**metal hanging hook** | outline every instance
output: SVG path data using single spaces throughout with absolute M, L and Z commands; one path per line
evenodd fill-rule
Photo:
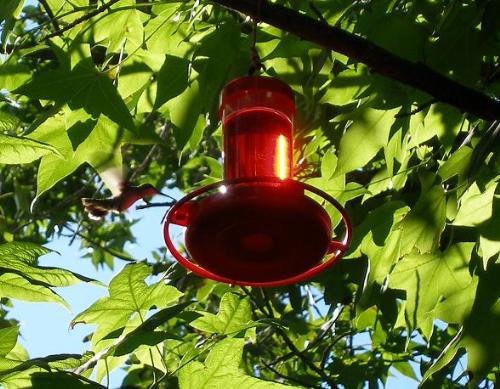
M 252 38 L 251 47 L 251 51 L 250 56 L 251 64 L 248 73 L 249 77 L 253 75 L 258 71 L 263 68 L 263 65 L 257 50 L 256 48 L 257 36 L 257 27 L 260 20 L 261 4 L 263 0 L 257 0 L 256 9 L 256 15 L 252 19 L 253 24 L 252 27 L 252 33 L 251 40 Z

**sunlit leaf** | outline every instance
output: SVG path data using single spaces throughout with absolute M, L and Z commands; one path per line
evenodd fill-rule
M 339 158 L 335 174 L 337 175 L 348 172 L 366 165 L 379 151 L 387 142 L 391 126 L 394 122 L 394 117 L 396 110 L 383 111 L 370 108 L 358 109 L 353 115 L 347 118 L 353 121 L 341 139 L 339 150 Z
M 22 137 L 11 136 L 11 135 L 0 134 L 0 163 L 7 164 L 16 164 L 29 163 L 40 158 L 41 157 L 49 154 L 53 154 L 60 157 L 60 154 L 55 147 L 45 143 Z
M 3 328 L 0 329 L 0 356 L 4 356 L 10 352 L 14 347 L 17 341 L 19 331 L 19 327 L 15 326 Z
M 239 369 L 242 358 L 244 339 L 227 338 L 221 341 L 210 351 L 204 363 L 192 361 L 180 370 L 179 377 L 179 385 L 181 389 L 210 389 L 236 387 L 243 389 L 267 389 L 290 388 L 291 386 L 261 380 L 245 374 Z
M 100 114 L 104 114 L 119 125 L 123 129 L 134 130 L 134 124 L 131 116 L 125 104 L 111 81 L 106 74 L 98 71 L 89 59 L 84 59 L 70 71 L 64 68 L 47 72 L 35 77 L 28 83 L 13 92 L 40 99 L 49 99 L 61 103 L 67 103 L 72 110 L 83 109 L 94 118 L 98 118 Z
M 409 253 L 415 248 L 421 253 L 427 253 L 436 249 L 438 245 L 441 234 L 445 226 L 446 212 L 446 199 L 443 189 L 440 185 L 436 185 L 429 188 L 424 187 L 416 204 L 402 221 L 400 225 L 402 229 L 402 254 Z
M 61 304 L 69 310 L 69 306 L 58 294 L 47 287 L 33 284 L 30 281 L 23 277 L 14 273 L 5 273 L 0 275 L 0 297 L 6 297 L 24 301 L 37 302 L 53 302 Z
M 493 197 L 497 186 L 497 184 L 493 182 L 486 187 L 484 191 L 479 188 L 475 182 L 463 195 L 460 200 L 460 206 L 457 214 L 453 222 L 454 225 L 474 226 L 486 221 L 492 216 Z
M 249 299 L 247 297 L 243 298 L 233 293 L 229 292 L 222 297 L 220 304 L 219 312 L 215 315 L 207 312 L 203 312 L 203 316 L 190 323 L 191 326 L 200 330 L 211 333 L 228 334 L 235 334 L 240 331 L 247 328 L 252 325 L 251 316 L 251 307 Z
M 37 266 L 35 261 L 38 256 L 48 253 L 50 250 L 43 247 L 25 242 L 13 242 L 0 245 L 0 274 L 8 272 L 17 274 L 33 282 L 43 283 L 43 284 L 56 287 L 63 287 L 73 285 L 82 281 L 98 283 L 97 281 L 73 272 L 64 269 L 48 267 Z
M 143 319 L 151 307 L 163 308 L 178 299 L 182 294 L 175 288 L 160 282 L 148 286 L 145 281 L 145 278 L 151 275 L 151 270 L 147 265 L 140 263 L 126 265 L 121 272 L 113 278 L 109 286 L 109 297 L 101 298 L 84 311 L 77 315 L 72 321 L 72 326 L 79 323 L 92 324 L 97 324 L 97 329 L 92 338 L 94 344 L 113 331 L 125 325 L 132 315 L 137 315 Z
M 472 280 L 469 270 L 468 265 L 474 244 L 470 243 L 461 243 L 453 246 L 441 253 L 420 255 L 416 254 L 405 256 L 398 262 L 389 277 L 389 287 L 406 291 L 406 310 L 409 321 L 414 329 L 423 326 L 431 317 L 433 311 L 441 300 L 468 286 Z M 430 333 L 423 333 L 428 337 Z

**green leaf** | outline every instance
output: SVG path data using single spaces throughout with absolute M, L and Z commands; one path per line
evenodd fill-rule
M 49 154 L 54 154 L 59 157 L 61 157 L 61 155 L 56 148 L 48 144 L 27 138 L 1 134 L 0 132 L 0 164 L 20 164 L 29 163 Z
M 15 25 L 15 20 L 21 11 L 24 4 L 24 0 L 3 0 L 0 4 L 0 25 L 4 21 L 1 31 L 1 46 L 4 47 L 7 45 L 8 37 L 13 29 Z
M 82 281 L 87 282 L 91 282 L 99 284 L 99 282 L 68 270 L 58 268 L 37 266 L 35 259 L 39 256 L 47 253 L 51 251 L 40 246 L 24 242 L 13 242 L 0 245 L 0 274 L 8 272 L 17 274 L 25 278 L 34 283 L 41 283 L 49 286 L 60 287 L 64 287 L 76 284 Z
M 474 245 L 473 243 L 458 243 L 441 253 L 421 255 L 415 254 L 406 256 L 397 263 L 389 278 L 389 287 L 406 291 L 406 311 L 411 328 L 421 328 L 427 325 L 428 320 L 432 320 L 432 312 L 441 300 L 466 287 L 471 283 L 472 279 L 469 273 L 468 265 Z M 429 337 L 430 333 L 424 333 L 425 337 Z
M 498 281 L 500 278 L 500 265 L 494 265 L 486 272 L 479 273 L 479 281 L 474 302 L 470 313 L 467 319 L 464 323 L 464 330 L 461 343 L 467 349 L 467 367 L 473 374 L 473 381 L 478 384 L 484 376 L 492 367 L 497 366 L 500 359 L 500 338 L 496 336 L 490 336 L 496 333 L 498 324 L 500 320 L 500 289 Z
M 84 381 L 76 376 L 63 372 L 49 372 L 45 373 L 33 373 L 31 376 L 31 389 L 67 389 L 69 388 L 74 389 L 103 389 L 105 387 L 97 383 L 93 383 L 86 380 Z
M 496 264 L 487 270 L 480 272 L 476 280 L 467 288 L 450 297 L 450 302 L 445 301 L 446 309 L 441 308 L 437 311 L 441 316 L 452 321 L 463 321 L 463 327 L 447 346 L 439 357 L 423 376 L 423 381 L 446 366 L 455 356 L 461 348 L 465 348 L 467 355 L 467 369 L 471 378 L 471 385 L 478 384 L 492 367 L 497 366 L 500 359 L 500 338 L 495 335 L 500 317 L 500 290 L 498 282 L 500 275 L 500 265 Z M 453 312 L 454 305 L 459 309 L 460 315 Z
M 430 40 L 426 46 L 426 63 L 439 72 L 459 80 L 464 84 L 468 86 L 473 87 L 480 78 L 481 73 L 482 53 L 484 53 L 483 42 L 484 38 L 477 27 L 478 15 L 479 10 L 475 2 L 466 6 L 457 3 L 447 7 L 442 19 L 438 25 L 434 34 L 437 39 Z M 467 56 L 462 54 L 467 52 Z
M 90 118 L 83 110 L 72 111 L 64 110 L 50 118 L 37 128 L 34 132 L 30 134 L 30 138 L 47 142 L 58 148 L 66 159 L 62 164 L 60 159 L 50 155 L 43 157 L 40 164 L 37 177 L 37 198 L 50 189 L 58 182 L 73 172 L 82 164 L 87 163 L 99 172 L 104 171 L 112 167 L 121 169 L 122 161 L 120 146 L 128 139 L 134 138 L 130 133 L 103 115 L 96 121 Z
M 227 388 L 250 389 L 268 389 L 291 388 L 291 386 L 261 380 L 244 374 L 239 368 L 241 362 L 244 343 L 244 339 L 228 338 L 217 343 L 209 353 L 204 363 L 196 362 L 191 362 L 181 369 L 179 373 L 179 385 L 180 389 L 212 389 Z
M 24 0 L 3 0 L 0 4 L 0 22 L 6 21 L 7 20 L 13 16 L 17 16 L 16 14 L 20 11 L 20 7 L 24 4 Z
M 382 285 L 386 283 L 386 278 L 392 268 L 400 258 L 401 242 L 401 231 L 395 227 L 408 212 L 408 208 L 401 202 L 389 202 L 371 211 L 365 219 L 355 231 L 352 244 L 352 248 L 355 252 L 349 254 L 349 257 L 358 257 L 361 253 L 366 254 L 369 261 L 368 274 L 364 282 L 364 287 L 357 308 L 358 311 L 369 308 L 371 306 L 378 303 L 379 298 L 383 293 Z
M 418 380 L 414 371 L 410 363 L 408 362 L 396 362 L 392 364 L 394 368 L 407 377 L 411 378 L 416 381 L 418 381 Z
M 401 233 L 400 229 L 391 233 L 387 239 L 386 243 L 381 247 L 377 246 L 372 241 L 363 246 L 362 252 L 366 254 L 370 261 L 369 272 L 364 292 L 361 299 L 358 304 L 360 309 L 367 308 L 375 302 L 371 300 L 377 295 L 382 292 L 381 290 L 386 278 L 390 272 L 391 268 L 396 264 L 400 257 Z
M 440 166 L 438 170 L 438 174 L 444 182 L 457 175 L 460 177 L 464 177 L 466 173 L 472 153 L 472 149 L 465 146 L 460 148 Z
M 0 297 L 6 297 L 24 301 L 37 302 L 54 302 L 62 305 L 70 311 L 69 305 L 56 293 L 47 287 L 33 284 L 25 278 L 16 274 L 10 273 L 5 273 L 0 275 Z
M 440 184 L 428 188 L 423 183 L 421 194 L 415 205 L 400 224 L 402 231 L 402 255 L 410 252 L 415 248 L 421 253 L 431 252 L 437 248 L 441 234 L 444 229 L 446 221 L 446 199 L 444 191 Z
M 166 332 L 152 332 L 158 327 L 166 323 L 170 319 L 176 316 L 193 302 L 184 302 L 161 310 L 153 315 L 128 334 L 126 336 L 121 342 L 117 344 L 113 356 L 122 356 L 130 353 L 141 345 L 146 344 L 152 346 L 162 341 L 171 336 Z
M 244 42 L 240 36 L 240 27 L 235 23 L 226 22 L 220 25 L 212 32 L 204 37 L 195 52 L 190 73 L 189 86 L 179 95 L 169 100 L 165 106 L 168 110 L 173 126 L 175 139 L 181 151 L 193 135 L 199 139 L 201 134 L 193 134 L 201 114 L 212 112 L 217 106 L 219 93 L 225 83 L 231 76 L 242 74 L 241 64 L 244 63 L 247 67 L 247 61 L 243 62 L 240 49 Z M 221 45 L 222 40 L 225 44 Z
M 127 53 L 131 53 L 142 45 L 144 41 L 144 31 L 141 19 L 141 13 L 136 9 L 125 9 L 117 10 L 118 7 L 134 6 L 135 2 L 131 0 L 122 0 L 119 5 L 115 5 L 111 7 L 111 12 L 105 17 L 101 17 L 93 27 L 93 34 L 95 42 L 107 46 L 107 53 L 114 53 L 119 52 L 123 46 Z
M 30 359 L 17 364 L 11 368 L 0 371 L 0 384 L 7 389 L 18 389 L 32 387 L 32 378 L 34 374 L 47 371 L 72 370 L 80 366 L 86 362 L 91 358 L 92 353 L 86 353 L 82 355 L 78 354 L 58 354 L 46 356 L 46 357 Z
M 100 299 L 84 311 L 77 315 L 72 321 L 72 326 L 79 323 L 92 324 L 96 324 L 97 328 L 92 338 L 93 345 L 113 331 L 124 326 L 134 314 L 143 319 L 151 307 L 164 308 L 170 303 L 177 300 L 182 294 L 175 288 L 165 284 L 161 281 L 155 284 L 148 286 L 145 282 L 145 278 L 151 275 L 151 269 L 143 263 L 127 264 L 120 273 L 113 278 L 109 286 L 109 297 L 105 297 Z
M 0 329 L 0 356 L 4 356 L 8 354 L 12 350 L 16 344 L 19 331 L 19 327 L 15 326 L 3 328 Z
M 3 376 L 16 372 L 21 372 L 33 367 L 39 367 L 47 370 L 54 369 L 73 369 L 80 366 L 91 358 L 92 353 L 84 353 L 83 355 L 79 354 L 56 354 L 38 358 L 34 358 L 24 361 L 12 369 L 0 371 L 0 379 L 3 379 Z
M 0 255 L 2 259 L 5 257 L 12 258 L 18 261 L 23 262 L 31 266 L 36 265 L 37 259 L 39 257 L 47 254 L 51 252 L 51 250 L 45 247 L 29 242 L 10 242 L 12 243 L 0 244 Z
M 362 92 L 368 88 L 370 78 L 368 71 L 365 67 L 361 67 L 361 70 L 356 71 L 354 70 L 348 69 L 338 74 L 328 86 L 325 93 L 320 100 L 321 102 L 340 106 L 352 103 Z
M 24 64 L 17 62 L 15 57 L 13 55 L 0 65 L 0 85 L 8 91 L 11 91 L 17 88 L 26 82 L 31 78 L 30 68 Z M 2 118 L 0 121 L 0 129 L 9 129 L 9 127 L 4 127 Z M 4 116 L 6 113 L 0 111 L 0 117 Z
M 121 97 L 129 104 L 131 99 L 134 94 L 144 88 L 149 83 L 152 76 L 152 69 L 143 62 L 135 61 L 125 63 L 121 68 L 117 81 L 118 85 L 117 89 Z
M 387 144 L 391 126 L 394 122 L 394 116 L 397 111 L 396 109 L 387 111 L 374 109 L 367 107 L 359 109 L 353 114 L 345 118 L 353 121 L 341 139 L 339 149 L 339 157 L 335 175 L 340 175 L 365 166 L 368 162 L 374 158 L 381 148 Z
M 180 23 L 174 17 L 179 4 L 156 4 L 152 7 L 165 6 L 174 6 L 173 9 L 166 10 L 156 17 L 152 18 L 147 24 L 144 29 L 147 40 L 146 44 L 149 51 L 161 55 L 173 55 L 187 58 L 192 50 L 194 43 L 188 39 L 189 29 L 186 23 Z M 199 35 L 203 36 L 209 30 Z
M 424 44 L 426 41 L 426 32 L 422 25 L 417 23 L 412 16 L 399 13 L 382 13 L 379 9 L 371 12 L 364 12 L 356 25 L 356 32 L 369 36 L 370 41 L 396 54 L 413 62 L 418 62 L 423 60 L 424 50 Z
M 449 323 L 463 324 L 464 322 L 470 314 L 476 295 L 479 278 L 477 277 L 473 277 L 471 283 L 464 288 L 457 291 L 449 296 L 438 304 L 435 310 L 435 315 L 436 317 Z
M 467 191 L 463 195 L 460 200 L 460 206 L 453 222 L 454 225 L 471 226 L 476 226 L 491 218 L 493 210 L 493 199 L 497 185 L 495 182 L 490 182 L 486 187 L 484 191 L 481 191 L 477 185 L 477 183 L 473 183 Z
M 321 165 L 320 169 L 321 173 L 321 177 L 326 180 L 329 180 L 333 175 L 336 169 L 338 159 L 332 149 L 330 152 L 325 153 L 321 161 Z
M 418 145 L 430 139 L 436 134 L 441 143 L 448 151 L 455 141 L 457 135 L 464 126 L 464 120 L 462 112 L 455 108 L 445 104 L 439 103 L 433 105 L 425 117 L 423 124 L 423 130 L 418 133 L 415 139 Z
M 493 214 L 493 217 L 489 220 L 481 225 L 479 228 L 480 237 L 479 238 L 479 244 L 481 251 L 483 263 L 483 269 L 486 269 L 490 259 L 496 256 L 500 253 L 500 219 L 497 215 Z
M 13 91 L 34 98 L 52 100 L 62 104 L 67 103 L 72 110 L 83 109 L 94 118 L 98 118 L 102 114 L 106 115 L 123 129 L 134 130 L 135 128 L 131 115 L 112 82 L 106 74 L 97 70 L 91 59 L 84 59 L 75 66 L 71 71 L 62 67 L 56 70 L 43 72 L 35 77 L 28 83 Z
M 188 74 L 189 62 L 185 59 L 170 55 L 166 55 L 163 65 L 158 73 L 157 78 L 158 87 L 154 105 L 155 108 L 160 107 L 166 102 L 182 93 L 188 86 Z
M 410 208 L 400 201 L 391 201 L 371 210 L 361 223 L 357 227 L 354 231 L 353 239 L 350 245 L 349 256 L 359 256 L 360 249 L 371 242 L 380 247 L 383 247 L 391 232 L 393 225 L 397 224 L 408 212 Z
M 190 325 L 197 329 L 211 333 L 215 333 L 228 335 L 232 334 L 234 335 L 252 325 L 251 310 L 250 302 L 248 297 L 242 297 L 230 292 L 226 292 L 222 298 L 220 304 L 219 311 L 216 315 L 206 312 L 202 312 L 203 316 L 191 322 Z

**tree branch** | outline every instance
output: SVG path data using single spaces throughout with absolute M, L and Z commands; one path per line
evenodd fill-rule
M 500 100 L 488 96 L 480 92 L 453 81 L 421 63 L 414 63 L 398 56 L 356 35 L 314 19 L 291 9 L 276 4 L 263 1 L 258 12 L 255 0 L 210 0 L 211 2 L 240 12 L 253 17 L 257 17 L 261 21 L 329 49 L 345 55 L 370 67 L 374 72 L 416 88 L 429 94 L 439 101 L 450 104 L 461 110 L 486 120 L 500 119 Z
M 128 181 L 133 181 L 137 178 L 146 170 L 147 170 L 150 164 L 153 160 L 156 154 L 160 148 L 160 144 L 156 142 L 151 148 L 146 156 L 139 166 L 133 171 Z M 160 131 L 159 136 L 163 141 L 170 127 L 170 124 L 167 120 L 162 126 Z M 146 120 L 150 119 L 150 115 Z
M 273 373 L 279 377 L 307 388 L 307 387 L 311 388 L 311 386 L 311 385 L 305 382 L 301 381 L 297 379 L 283 374 L 278 371 L 268 364 L 262 359 L 260 359 L 261 363 L 268 369 L 273 372 Z M 314 386 L 312 388 L 319 389 L 319 387 Z
M 51 24 L 53 25 L 55 32 L 59 32 L 60 28 L 59 24 L 56 17 L 55 16 L 46 0 L 39 0 L 39 2 L 42 6 L 46 13 L 49 18 Z
M 114 4 L 120 0 L 111 0 L 92 11 L 76 19 L 72 22 L 60 29 L 59 29 L 43 38 L 47 40 L 56 36 L 60 36 L 63 33 L 73 28 L 79 24 L 105 11 L 110 8 Z
M 283 328 L 279 327 L 275 327 L 275 333 L 280 336 L 292 353 L 296 356 L 307 366 L 313 371 L 326 383 L 332 388 L 337 388 L 337 386 L 333 379 L 330 377 L 303 353 L 295 345 Z M 240 287 L 248 297 L 249 296 L 252 301 L 259 310 L 266 316 L 271 319 L 275 319 L 273 311 L 268 298 L 263 289 L 259 288 L 263 298 L 264 305 L 260 304 L 254 297 L 250 291 L 241 285 Z

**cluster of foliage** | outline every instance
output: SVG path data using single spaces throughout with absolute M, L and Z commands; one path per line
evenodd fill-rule
M 250 65 L 252 24 L 246 17 L 207 1 L 143 0 L 41 0 L 36 4 L 19 0 L 1 0 L 0 130 L 0 384 L 7 388 L 99 387 L 109 371 L 123 366 L 128 372 L 122 387 L 147 388 L 202 388 L 357 387 L 382 385 L 394 369 L 428 387 L 458 387 L 469 384 L 490 387 L 499 381 L 500 341 L 500 230 L 498 122 L 487 123 L 435 100 L 422 92 L 374 74 L 364 65 L 262 23 L 257 30 L 257 49 L 263 63 L 262 74 L 281 78 L 294 88 L 298 110 L 295 145 L 296 177 L 330 193 L 346 207 L 354 224 L 354 238 L 346 258 L 315 279 L 298 285 L 267 289 L 232 287 L 196 277 L 176 265 L 163 247 L 153 252 L 147 262 L 134 261 L 124 247 L 135 239 L 129 228 L 134 222 L 115 214 L 96 224 L 84 216 L 79 198 L 95 194 L 106 196 L 98 174 L 112 167 L 129 166 L 135 183 L 149 182 L 160 188 L 175 187 L 185 190 L 221 179 L 221 135 L 217 115 L 218 93 L 229 79 L 246 74 Z M 278 0 L 284 5 L 363 37 L 411 61 L 422 62 L 453 79 L 492 96 L 500 96 L 500 3 L 495 0 L 312 0 Z M 98 267 L 124 260 L 131 262 L 109 283 L 109 296 L 93 303 L 73 319 L 73 325 L 94 324 L 96 328 L 84 355 L 59 354 L 31 360 L 17 341 L 20 323 L 9 316 L 11 299 L 65 303 L 51 288 L 94 281 L 66 270 L 39 266 L 38 257 L 49 252 L 41 245 L 68 234 L 81 241 L 82 253 Z

